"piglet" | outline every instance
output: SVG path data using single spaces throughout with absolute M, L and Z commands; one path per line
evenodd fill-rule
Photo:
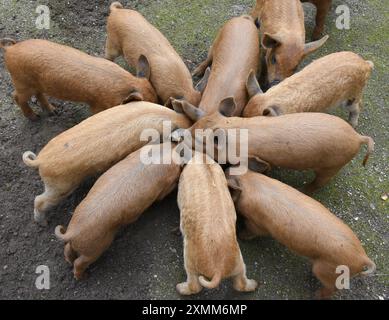
M 231 148 L 241 150 L 246 145 L 248 154 L 240 157 L 248 157 L 252 162 L 256 162 L 258 166 L 268 170 L 273 166 L 298 170 L 313 170 L 316 174 L 315 180 L 304 188 L 306 193 L 311 193 L 324 186 L 348 163 L 357 155 L 363 145 L 367 145 L 368 150 L 363 162 L 365 166 L 374 149 L 374 140 L 370 137 L 360 135 L 346 122 L 338 117 L 322 113 L 299 113 L 283 115 L 278 117 L 265 117 L 261 116 L 249 118 L 232 117 L 236 108 L 235 100 L 231 97 L 223 100 L 219 107 L 219 111 L 209 115 L 185 102 L 180 100 L 173 101 L 174 108 L 179 112 L 184 112 L 196 123 L 189 129 L 192 139 L 191 144 L 197 147 L 199 142 L 196 138 L 196 130 L 202 132 L 205 137 L 201 142 L 205 144 L 209 141 L 215 140 L 215 146 L 217 150 L 216 156 L 220 155 L 228 162 L 235 156 L 230 152 Z M 213 139 L 218 133 L 222 133 L 226 139 Z M 247 136 L 239 139 L 240 134 L 242 130 L 246 130 Z M 235 145 L 229 146 L 230 143 L 236 143 Z M 172 137 L 177 140 L 176 135 Z
M 240 176 L 232 176 L 228 168 L 226 174 L 229 186 L 238 212 L 244 216 L 247 229 L 242 232 L 242 238 L 249 239 L 259 236 L 271 236 L 297 254 L 309 258 L 313 264 L 313 272 L 324 286 L 318 293 L 319 298 L 329 298 L 337 290 L 336 281 L 339 276 L 336 271 L 339 266 L 345 266 L 349 268 L 351 276 L 372 274 L 376 268 L 374 262 L 369 259 L 358 238 L 348 226 L 317 201 L 278 181 L 261 174 L 250 171 Z
M 366 61 L 356 54 L 351 52 L 339 52 L 328 55 L 313 62 L 306 67 L 301 71 L 288 78 L 278 85 L 273 87 L 265 93 L 263 93 L 256 79 L 255 72 L 252 71 L 247 82 L 247 89 L 251 99 L 244 110 L 243 117 L 266 116 L 276 116 L 284 114 L 304 112 L 320 112 L 325 111 L 332 107 L 345 103 L 346 108 L 350 112 L 349 121 L 353 127 L 357 127 L 362 101 L 363 90 L 371 74 L 374 64 L 370 61 Z
M 196 152 L 184 169 L 179 182 L 178 203 L 181 214 L 181 231 L 184 238 L 184 256 L 187 281 L 177 285 L 177 291 L 183 295 L 190 295 L 199 293 L 203 287 L 211 289 L 218 287 L 223 278 L 233 277 L 234 289 L 241 291 L 255 291 L 258 282 L 246 278 L 246 269 L 236 237 L 236 214 L 233 202 L 227 186 L 227 182 L 221 167 L 206 155 Z
M 41 106 L 50 113 L 54 113 L 55 109 L 48 101 L 45 94 L 59 99 L 87 103 L 94 114 L 115 106 L 133 101 L 144 101 L 157 102 L 157 97 L 154 89 L 146 77 L 149 73 L 148 61 L 144 56 L 139 57 L 138 72 L 138 78 L 134 76 L 114 63 L 102 58 L 93 57 L 76 49 L 48 41 L 35 39 L 23 41 L 18 43 L 11 39 L 2 39 L 0 43 L 0 47 L 5 49 L 5 64 L 11 75 L 15 89 L 13 96 L 25 116 L 33 121 L 39 117 L 33 112 L 28 103 L 31 97 L 35 95 Z
M 300 0 L 257 0 L 256 6 L 252 12 L 252 16 L 256 19 L 259 24 L 261 37 L 261 42 L 265 52 L 263 59 L 266 66 L 267 85 L 272 86 L 282 81 L 293 74 L 303 59 L 320 48 L 328 40 L 328 35 L 316 41 L 305 43 L 304 11 Z
M 232 18 L 221 28 L 209 52 L 206 60 L 197 67 L 193 74 L 197 76 L 205 74 L 200 84 L 206 87 L 198 108 L 208 114 L 215 112 L 218 108 L 221 101 L 225 98 L 231 96 L 235 98 L 237 105 L 235 112 L 235 116 L 240 116 L 249 99 L 248 95 L 245 88 L 245 83 L 251 70 L 258 70 L 260 50 L 257 30 L 253 20 L 250 16 L 244 15 L 244 16 Z M 212 64 L 212 70 L 208 67 Z
M 148 145 L 133 153 L 110 169 L 99 178 L 86 197 L 76 209 L 67 229 L 62 226 L 56 226 L 55 233 L 57 238 L 65 243 L 64 253 L 66 261 L 74 266 L 74 275 L 77 280 L 81 279 L 87 267 L 98 259 L 111 244 L 119 228 L 135 222 L 145 210 L 155 202 L 163 199 L 176 188 L 181 171 L 181 164 L 177 161 L 172 161 L 176 150 L 170 143 L 159 145 Z M 153 153 L 157 161 L 147 165 L 144 161 L 149 153 Z
M 126 9 L 118 2 L 113 2 L 110 7 L 110 12 L 107 25 L 106 58 L 112 61 L 120 55 L 124 56 L 130 66 L 136 67 L 139 56 L 146 56 L 150 66 L 150 80 L 154 87 L 162 103 L 170 107 L 170 97 L 185 99 L 196 105 L 200 102 L 201 92 L 193 88 L 193 83 L 191 75 L 188 69 L 178 54 L 163 34 L 146 20 L 139 12 L 132 10 Z
M 35 220 L 39 223 L 46 225 L 45 212 L 57 204 L 73 192 L 85 178 L 104 172 L 123 158 L 147 144 L 148 140 L 141 140 L 141 136 L 147 130 L 154 130 L 165 138 L 169 136 L 172 130 L 190 127 L 190 121 L 183 115 L 162 106 L 146 102 L 135 102 L 127 105 L 118 106 L 100 113 L 87 119 L 81 123 L 59 135 L 50 141 L 37 156 L 31 152 L 24 153 L 23 160 L 27 166 L 39 169 L 39 173 L 45 185 L 45 192 L 35 198 L 34 211 Z

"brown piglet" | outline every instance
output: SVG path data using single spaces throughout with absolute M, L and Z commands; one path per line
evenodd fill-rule
M 107 24 L 106 59 L 113 60 L 122 54 L 130 66 L 135 67 L 137 63 L 139 56 L 143 55 L 148 60 L 150 67 L 150 80 L 156 90 L 161 102 L 169 107 L 170 97 L 185 99 L 191 103 L 197 105 L 201 98 L 201 92 L 194 88 L 191 74 L 181 58 L 163 34 L 146 20 L 139 12 L 132 10 L 126 9 L 118 2 L 113 2 L 110 7 L 110 13 Z
M 358 238 L 348 226 L 317 201 L 307 196 L 285 184 L 261 174 L 250 171 L 240 176 L 231 176 L 228 168 L 226 174 L 229 186 L 238 211 L 245 219 L 246 228 L 241 234 L 241 238 L 250 239 L 260 236 L 271 236 L 297 254 L 309 258 L 313 265 L 313 274 L 323 283 L 323 288 L 318 291 L 318 298 L 330 298 L 337 290 L 336 281 L 340 274 L 336 272 L 338 267 L 347 267 L 351 277 L 358 275 L 370 275 L 375 271 L 376 265 L 369 259 Z
M 67 229 L 58 225 L 54 232 L 58 238 L 65 243 L 64 253 L 66 261 L 74 266 L 74 275 L 77 280 L 81 279 L 87 267 L 98 259 L 111 244 L 119 228 L 135 222 L 145 210 L 155 202 L 163 199 L 176 188 L 181 171 L 181 165 L 171 160 L 176 149 L 172 148 L 170 142 L 166 145 L 148 145 L 133 153 L 110 169 L 99 178 L 86 197 L 76 209 Z M 146 165 L 142 156 L 147 154 L 152 151 L 159 161 Z
M 236 214 L 233 202 L 227 186 L 227 182 L 221 167 L 206 155 L 195 152 L 193 157 L 183 170 L 179 183 L 178 202 L 181 214 L 181 231 L 184 238 L 184 260 L 187 277 L 186 282 L 177 285 L 177 291 L 182 295 L 190 295 L 199 293 L 203 287 L 210 289 L 218 287 L 222 279 L 232 277 L 234 288 L 239 291 L 255 291 L 258 282 L 246 278 L 246 269 L 236 237 Z
M 176 100 L 172 102 L 177 112 L 184 112 L 196 123 L 189 129 L 192 139 L 192 145 L 198 145 L 196 130 L 200 129 L 206 138 L 203 144 L 213 140 L 212 136 L 221 131 L 226 139 L 218 139 L 215 143 L 217 154 L 228 161 L 232 156 L 229 151 L 232 147 L 238 150 L 244 150 L 244 144 L 247 148 L 248 155 L 241 155 L 242 158 L 247 157 L 253 162 L 257 163 L 259 168 L 268 169 L 272 166 L 300 170 L 313 170 L 316 174 L 315 180 L 305 187 L 305 192 L 310 193 L 325 185 L 348 163 L 358 154 L 362 145 L 368 145 L 368 151 L 363 162 L 364 166 L 374 149 L 374 142 L 372 138 L 358 134 L 348 123 L 338 117 L 322 113 L 299 113 L 283 115 L 278 117 L 257 117 L 247 118 L 231 117 L 236 107 L 234 99 L 230 97 L 222 101 L 218 112 L 208 116 L 194 108 L 184 101 Z M 247 138 L 241 135 L 241 130 L 247 130 Z M 229 147 L 230 141 L 236 140 L 236 145 Z
M 157 97 L 155 91 L 146 76 L 149 72 L 147 62 L 143 57 L 139 59 L 138 72 L 137 78 L 117 65 L 105 59 L 91 56 L 83 52 L 73 48 L 44 40 L 32 39 L 17 43 L 10 39 L 2 39 L 0 43 L 0 48 L 4 48 L 5 65 L 10 73 L 15 89 L 13 96 L 25 116 L 32 120 L 36 120 L 39 116 L 33 112 L 28 103 L 31 97 L 35 95 L 42 108 L 53 114 L 56 110 L 48 101 L 45 95 L 64 100 L 87 103 L 94 114 L 115 106 L 133 101 L 144 101 L 157 102 Z
M 271 88 L 264 94 L 257 81 L 254 70 L 250 75 L 247 82 L 247 89 L 251 99 L 245 108 L 243 114 L 244 117 L 265 116 L 276 116 L 284 114 L 304 112 L 320 112 L 325 111 L 332 107 L 340 105 L 344 103 L 350 114 L 349 121 L 353 128 L 357 126 L 362 103 L 362 99 L 363 91 L 370 76 L 374 65 L 371 61 L 366 61 L 356 54 L 351 52 L 339 52 L 328 55 L 313 62 L 306 67 L 301 71 L 288 78 L 278 85 Z
M 162 106 L 146 102 L 134 102 L 127 105 L 118 106 L 107 110 L 91 117 L 81 123 L 57 136 L 46 145 L 37 156 L 31 152 L 26 152 L 23 156 L 23 161 L 27 166 L 39 169 L 39 173 L 45 186 L 45 192 L 35 198 L 34 209 L 34 215 L 36 222 L 46 225 L 45 212 L 71 194 L 79 185 L 86 178 L 103 172 L 125 157 L 148 143 L 148 139 L 141 139 L 142 135 L 146 134 L 148 130 L 153 130 L 164 138 L 168 138 L 172 130 L 189 127 L 191 123 L 185 116 Z
M 300 0 L 257 0 L 257 4 L 252 13 L 253 18 L 259 20 L 262 46 L 265 48 L 265 55 L 261 58 L 265 60 L 267 79 L 267 85 L 272 86 L 282 81 L 294 73 L 302 60 L 308 55 L 319 49 L 327 40 L 328 35 L 319 40 L 305 44 L 304 11 Z
M 246 105 L 249 98 L 245 89 L 245 83 L 251 70 L 257 71 L 259 62 L 259 57 L 260 51 L 257 30 L 252 18 L 249 16 L 243 16 L 230 19 L 219 32 L 209 52 L 208 57 L 203 63 L 198 66 L 194 72 L 195 75 L 202 75 L 205 71 L 205 76 L 200 84 L 206 87 L 198 108 L 208 114 L 215 112 L 223 99 L 233 95 L 238 105 L 234 115 L 239 116 Z M 212 71 L 208 68 L 212 63 Z

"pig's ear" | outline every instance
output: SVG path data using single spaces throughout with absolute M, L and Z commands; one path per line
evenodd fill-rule
M 138 62 L 137 71 L 137 77 L 140 78 L 145 78 L 149 81 L 150 77 L 151 74 L 149 62 L 146 56 L 142 55 L 139 58 Z
M 211 71 L 210 67 L 208 67 L 205 72 L 204 76 L 203 76 L 202 80 L 200 80 L 196 87 L 196 90 L 202 93 L 203 93 L 208 83 L 209 77 L 211 73 Z
M 327 35 L 321 39 L 308 43 L 305 44 L 304 51 L 304 56 L 306 56 L 314 52 L 324 45 L 327 40 L 328 40 L 329 36 Z
M 126 104 L 135 101 L 144 101 L 144 98 L 142 94 L 138 91 L 134 91 L 130 93 L 130 94 L 127 98 L 123 100 L 122 104 Z
M 173 99 L 172 101 L 173 109 L 177 112 L 186 114 L 191 120 L 195 122 L 205 116 L 205 112 L 200 109 L 183 100 L 179 100 Z
M 250 99 L 254 96 L 258 94 L 263 94 L 263 92 L 259 84 L 254 70 L 251 70 L 247 80 L 246 83 L 246 88 Z
M 278 47 L 282 43 L 282 39 L 280 35 L 276 34 L 274 34 L 264 33 L 262 40 L 262 46 L 266 49 L 270 49 Z
M 228 185 L 231 195 L 233 201 L 236 202 L 239 200 L 242 190 L 242 188 L 238 179 L 233 177 L 228 177 L 227 180 Z
M 232 117 L 235 112 L 237 108 L 236 103 L 234 97 L 229 97 L 223 100 L 222 100 L 219 106 L 219 111 L 223 116 L 228 117 Z
M 259 173 L 266 173 L 270 171 L 271 169 L 271 168 L 270 164 L 257 157 L 250 157 L 248 160 L 248 166 L 249 170 Z

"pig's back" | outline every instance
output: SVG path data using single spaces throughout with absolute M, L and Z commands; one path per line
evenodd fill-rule
M 91 224 L 98 226 L 101 225 L 105 230 L 112 229 L 132 223 L 149 207 L 159 198 L 160 194 L 170 188 L 178 179 L 181 169 L 179 165 L 173 164 L 144 164 L 141 158 L 142 149 L 134 152 L 118 163 L 111 168 L 100 177 L 90 191 L 85 199 L 76 210 L 72 223 L 77 230 L 79 226 Z
M 198 271 L 206 276 L 213 277 L 215 270 L 229 266 L 236 266 L 230 261 L 235 261 L 239 249 L 237 244 L 235 228 L 236 220 L 236 212 L 227 185 L 223 171 L 218 164 L 207 165 L 197 164 L 189 164 L 184 169 L 180 178 L 178 196 L 178 202 L 181 213 L 181 228 L 185 237 L 185 244 L 188 250 L 194 253 L 199 257 L 207 257 L 196 262 Z M 227 274 L 232 270 L 220 270 Z
M 269 162 L 274 166 L 278 166 L 293 169 L 301 170 L 338 167 L 350 162 L 359 151 L 361 146 L 361 136 L 346 122 L 338 117 L 321 113 L 296 113 L 273 117 L 260 117 L 248 119 L 249 127 L 249 153 L 256 154 L 262 159 Z
M 170 43 L 162 33 L 150 23 L 137 11 L 126 9 L 121 9 L 113 12 L 112 11 L 108 20 L 109 29 L 111 29 L 119 35 L 119 39 L 122 40 L 121 47 L 125 49 L 128 45 L 128 49 L 131 53 L 130 55 L 133 59 L 132 64 L 136 65 L 137 60 L 140 55 L 148 53 L 163 57 L 167 55 L 178 57 L 178 55 Z
M 266 93 L 271 99 L 274 105 L 286 106 L 290 105 L 287 109 L 292 110 L 297 109 L 296 112 L 303 111 L 319 112 L 323 110 L 323 106 L 332 107 L 346 100 L 352 100 L 360 97 L 363 89 L 370 76 L 372 69 L 372 65 L 356 54 L 352 52 L 337 52 L 316 60 L 302 70 L 271 89 Z
M 293 188 L 283 183 L 260 174 L 251 173 L 247 181 L 254 187 L 256 192 L 254 209 L 257 215 L 257 222 L 265 227 L 273 237 L 294 251 L 301 255 L 315 258 L 321 255 L 328 256 L 340 256 L 339 251 L 345 257 L 348 253 L 354 255 L 356 251 L 365 255 L 365 252 L 361 245 L 359 240 L 354 233 L 343 221 L 338 218 L 327 209 L 323 205 Z M 244 198 L 243 201 L 252 201 L 252 198 L 243 191 Z
M 145 55 L 150 63 L 151 75 L 151 80 L 158 94 L 164 102 L 171 97 L 185 96 L 189 97 L 193 90 L 193 83 L 191 75 L 188 69 L 182 59 L 164 35 L 144 18 L 141 14 L 136 11 L 125 9 L 121 9 L 112 12 L 108 21 L 109 25 L 107 30 L 116 34 L 115 38 L 119 41 L 125 57 L 130 65 L 134 67 L 137 65 L 140 55 Z
M 117 65 L 104 59 L 91 56 L 83 52 L 73 48 L 44 40 L 33 39 L 18 43 L 8 49 L 6 53 L 6 64 L 12 75 L 37 87 L 36 89 L 60 99 L 68 100 L 68 96 L 72 96 L 72 101 L 84 101 L 89 97 L 93 100 L 97 92 L 103 92 L 110 88 L 117 86 L 123 86 L 123 81 L 129 87 L 129 78 L 132 76 L 126 71 Z M 77 96 L 79 91 L 81 94 L 80 98 Z
M 162 106 L 146 102 L 134 102 L 127 105 L 118 106 L 107 110 L 91 117 L 54 138 L 42 149 L 38 156 L 39 170 L 43 176 L 60 176 L 64 174 L 63 166 L 67 166 L 66 174 L 74 173 L 76 175 L 81 172 L 86 175 L 105 170 L 109 166 L 122 159 L 131 152 L 137 150 L 148 142 L 141 141 L 140 136 L 145 129 L 156 129 L 161 134 L 165 120 L 171 122 L 173 127 L 189 127 L 190 123 L 186 117 Z
M 221 101 L 227 97 L 234 96 L 237 103 L 237 109 L 236 116 L 240 115 L 247 102 L 248 98 L 245 85 L 247 78 L 251 70 L 257 70 L 259 61 L 259 48 L 258 31 L 254 23 L 250 17 L 238 17 L 230 20 L 223 28 L 219 34 L 212 49 L 213 54 L 212 71 L 200 105 L 200 108 L 210 115 L 217 110 Z

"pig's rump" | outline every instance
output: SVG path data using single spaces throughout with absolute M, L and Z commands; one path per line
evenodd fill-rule
M 237 264 L 239 255 L 239 249 L 237 245 L 235 227 L 236 219 L 236 215 L 232 200 L 229 194 L 224 175 L 219 177 L 219 170 L 223 173 L 218 164 L 207 165 L 197 164 L 189 164 L 184 170 L 181 176 L 179 186 L 178 202 L 181 213 L 181 227 L 184 237 L 184 246 L 188 253 L 186 256 L 191 267 L 201 275 L 212 278 L 217 270 L 222 275 L 230 275 Z M 196 187 L 192 187 L 195 180 Z
M 249 151 L 249 156 L 256 156 L 269 163 L 275 166 L 299 170 L 330 168 L 339 168 L 351 161 L 359 151 L 361 146 L 364 142 L 362 137 L 354 131 L 352 127 L 340 118 L 326 114 L 308 113 L 302 114 L 291 114 L 267 118 L 261 120 L 259 117 L 247 119 L 247 128 L 249 131 L 249 139 L 248 143 Z M 263 125 L 257 130 L 258 121 L 263 121 Z

